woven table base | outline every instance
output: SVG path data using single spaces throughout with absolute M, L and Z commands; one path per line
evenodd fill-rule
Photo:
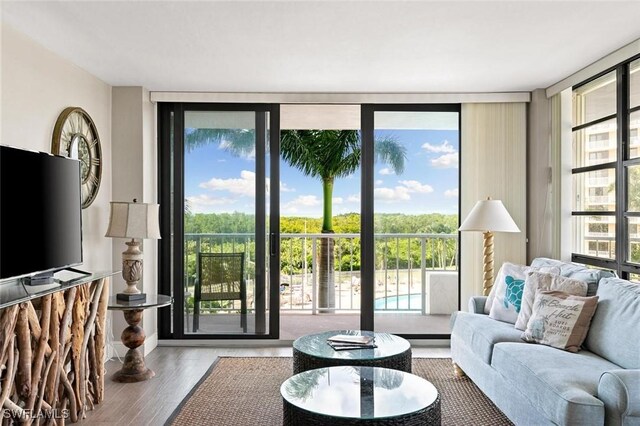
M 349 359 L 327 358 L 316 357 L 307 353 L 298 350 L 293 347 L 293 374 L 297 374 L 306 371 L 319 368 L 348 365 L 353 366 L 380 367 L 393 369 L 403 371 L 408 373 L 412 373 L 412 354 L 410 349 L 402 353 L 384 358 L 372 359 Z
M 374 419 L 354 419 L 338 418 L 326 416 L 300 409 L 283 399 L 283 426 L 325 426 L 329 425 L 334 426 L 368 425 L 383 426 L 422 426 L 441 425 L 441 415 L 440 396 L 438 396 L 435 402 L 431 405 L 423 410 L 394 418 Z

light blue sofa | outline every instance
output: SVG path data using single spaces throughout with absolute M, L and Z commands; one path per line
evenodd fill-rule
M 520 338 L 522 332 L 511 324 L 493 320 L 483 313 L 486 297 L 473 297 L 469 304 L 469 312 L 455 312 L 452 317 L 451 351 L 453 362 L 517 425 L 640 425 L 640 285 L 613 277 L 608 273 L 548 259 L 536 259 L 532 265 L 556 263 L 564 275 L 575 276 L 582 274 L 591 278 L 590 293 L 598 292 L 599 303 L 582 350 L 576 354 L 542 345 L 526 343 Z

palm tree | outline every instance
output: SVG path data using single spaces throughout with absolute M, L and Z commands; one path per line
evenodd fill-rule
M 283 130 L 281 134 L 280 149 L 282 157 L 288 164 L 300 170 L 303 174 L 320 180 L 323 188 L 323 210 L 322 233 L 334 234 L 332 218 L 333 190 L 335 179 L 348 176 L 354 173 L 360 165 L 361 157 L 360 133 L 355 130 Z M 255 145 L 254 131 L 234 129 L 190 129 L 185 135 L 185 141 L 188 149 L 214 142 L 220 143 L 224 148 L 237 155 L 247 155 L 253 152 Z M 335 306 L 334 269 L 334 239 L 322 237 L 318 254 L 319 307 L 325 308 L 325 312 L 331 312 Z M 383 137 L 375 140 L 374 149 L 376 161 L 383 161 L 397 174 L 403 173 L 407 150 L 393 137 Z
M 307 176 L 320 179 L 323 190 L 323 210 L 322 233 L 334 234 L 332 209 L 334 182 L 336 178 L 346 177 L 354 173 L 360 165 L 361 157 L 361 145 L 359 132 L 355 130 L 284 130 L 281 135 L 281 154 L 284 160 Z M 334 267 L 334 240 L 330 238 L 322 238 L 318 252 L 318 263 L 319 306 L 327 309 L 323 312 L 331 312 L 335 306 Z M 407 150 L 393 138 L 387 137 L 375 141 L 375 158 L 385 162 L 398 174 L 403 173 Z

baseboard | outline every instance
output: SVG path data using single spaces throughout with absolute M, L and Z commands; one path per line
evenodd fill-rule
M 223 348 L 251 348 L 274 347 L 292 347 L 293 340 L 257 339 L 240 339 L 236 340 L 230 339 L 204 339 L 200 340 L 190 339 L 175 339 L 158 340 L 156 335 L 157 346 L 164 347 L 200 347 Z M 450 339 L 419 339 L 415 340 L 409 339 L 412 347 L 421 348 L 450 348 Z
M 145 356 L 149 354 L 152 351 L 158 346 L 158 334 L 154 332 L 151 336 L 147 336 L 145 340 L 145 342 L 143 346 Z

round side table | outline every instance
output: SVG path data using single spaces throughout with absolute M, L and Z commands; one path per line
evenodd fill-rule
M 125 356 L 123 367 L 112 376 L 112 381 L 123 383 L 131 383 L 143 381 L 152 377 L 156 374 L 145 365 L 144 354 L 138 349 L 144 342 L 146 337 L 143 329 L 139 325 L 142 319 L 142 314 L 145 309 L 156 308 L 167 306 L 172 304 L 172 297 L 165 295 L 147 295 L 146 300 L 142 301 L 122 301 L 113 296 L 109 298 L 108 310 L 119 310 L 123 311 L 124 317 L 129 326 L 124 329 L 121 336 L 121 340 L 124 345 L 129 348 Z

